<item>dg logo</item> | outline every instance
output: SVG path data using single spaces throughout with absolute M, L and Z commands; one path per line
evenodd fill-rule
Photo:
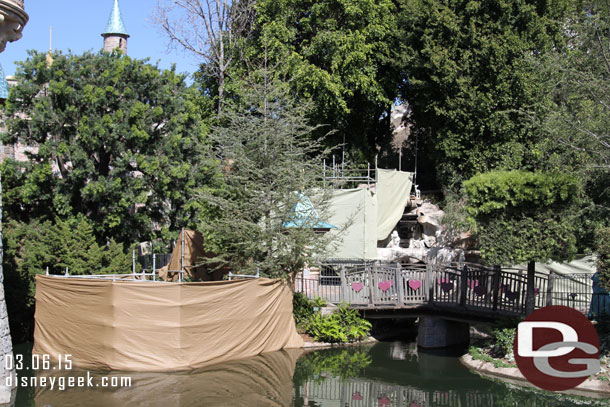
M 599 351 L 599 339 L 595 328 L 584 315 L 572 308 L 561 306 L 548 306 L 535 311 L 519 324 L 513 345 L 515 358 L 519 369 L 526 379 L 539 388 L 551 391 L 561 391 L 573 388 L 585 381 L 590 376 L 596 374 L 600 371 Z

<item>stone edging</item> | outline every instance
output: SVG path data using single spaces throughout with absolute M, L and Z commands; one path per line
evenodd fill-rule
M 493 363 L 480 360 L 474 360 L 471 355 L 467 354 L 460 358 L 461 363 L 469 369 L 482 376 L 500 379 L 511 384 L 538 389 L 528 381 L 521 373 L 518 368 L 496 368 Z M 589 379 L 573 389 L 561 393 L 592 398 L 610 398 L 610 382 L 606 382 L 595 379 Z
M 314 342 L 304 342 L 303 348 L 304 350 L 319 349 L 324 349 L 342 347 L 355 346 L 377 342 L 376 338 L 370 337 L 365 340 L 359 342 L 345 343 L 336 343 Z

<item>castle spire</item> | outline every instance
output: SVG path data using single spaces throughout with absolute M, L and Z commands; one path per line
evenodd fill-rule
M 127 54 L 127 40 L 128 36 L 120 11 L 118 0 L 114 0 L 114 4 L 112 9 L 105 29 L 102 35 L 104 39 L 104 50 L 109 52 L 117 48 L 119 48 L 123 53 Z

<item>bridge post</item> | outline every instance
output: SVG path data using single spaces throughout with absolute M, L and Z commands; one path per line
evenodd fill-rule
M 468 271 L 467 266 L 464 266 L 461 271 L 460 284 L 460 296 L 459 303 L 460 307 L 464 308 L 466 307 L 468 280 Z
M 426 349 L 443 348 L 466 344 L 469 342 L 469 335 L 470 331 L 468 323 L 444 319 L 440 317 L 432 316 L 419 316 L 417 343 L 418 347 Z
M 404 303 L 405 301 L 405 291 L 404 293 L 405 287 L 404 280 L 402 276 L 401 264 L 400 263 L 396 263 L 395 276 L 395 280 L 397 292 L 397 304 L 400 305 Z
M 553 271 L 551 270 L 550 269 L 547 285 L 546 302 L 546 306 L 552 306 L 553 304 L 552 293 L 555 279 L 555 275 Z
M 498 308 L 499 297 L 499 293 L 501 277 L 501 270 L 500 266 L 494 266 L 493 279 L 492 278 L 493 290 L 493 311 L 496 312 Z
M 426 281 L 427 287 L 428 289 L 426 294 L 427 298 L 428 303 L 433 303 L 434 299 L 434 275 L 433 268 L 431 264 L 426 264 Z
M 375 301 L 374 298 L 375 289 L 374 272 L 370 266 L 366 265 L 365 266 L 365 275 L 369 274 L 368 275 L 369 287 L 369 305 L 373 305 Z
M 346 300 L 346 284 L 345 267 L 341 265 L 340 274 L 340 301 L 342 302 Z
M 527 316 L 534 311 L 535 307 L 535 262 L 531 261 L 528 264 L 527 278 L 526 297 L 525 312 Z

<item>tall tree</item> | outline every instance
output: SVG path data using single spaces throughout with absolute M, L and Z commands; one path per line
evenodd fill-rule
M 202 205 L 192 199 L 194 188 L 210 182 L 214 172 L 205 160 L 206 129 L 196 90 L 187 87 L 183 77 L 170 70 L 162 71 L 145 61 L 132 59 L 119 53 L 53 54 L 53 64 L 48 64 L 44 53 L 31 52 L 29 59 L 19 64 L 16 86 L 11 89 L 7 105 L 8 133 L 2 137 L 4 143 L 21 143 L 31 146 L 27 162 L 8 161 L 3 162 L 3 173 L 6 178 L 6 213 L 12 218 L 28 221 L 31 217 L 64 218 L 80 214 L 90 219 L 98 240 L 105 241 L 111 238 L 124 242 L 148 239 L 163 232 L 194 224 L 202 211 Z
M 312 103 L 308 117 L 314 123 L 328 126 L 337 131 L 327 139 L 330 145 L 345 142 L 352 157 L 357 160 L 372 159 L 377 151 L 376 146 L 387 142 L 391 134 L 389 114 L 398 90 L 399 73 L 395 63 L 399 50 L 398 44 L 401 40 L 397 31 L 397 7 L 392 0 L 358 0 L 354 1 L 332 0 L 312 1 L 278 0 L 264 0 L 256 2 L 256 26 L 244 54 L 245 63 L 272 66 L 277 75 L 286 80 L 290 80 L 291 89 L 300 101 Z
M 547 83 L 553 97 L 554 107 L 543 123 L 548 139 L 544 152 L 546 165 L 552 170 L 557 168 L 568 167 L 579 174 L 590 198 L 590 215 L 595 219 L 594 224 L 601 224 L 610 217 L 610 47 L 610 6 L 605 1 L 589 1 L 584 3 L 570 21 L 569 28 L 571 35 L 569 39 L 569 46 L 549 55 L 540 62 L 539 68 L 548 79 Z
M 217 112 L 221 115 L 224 98 L 225 83 L 230 67 L 238 53 L 238 47 L 249 34 L 253 20 L 253 0 L 232 1 L 228 0 L 179 0 L 168 3 L 159 4 L 155 17 L 170 40 L 170 43 L 178 46 L 200 58 L 202 63 L 201 67 L 207 77 L 214 77 L 217 81 Z
M 316 229 L 324 221 L 325 197 L 320 191 L 321 156 L 324 152 L 319 141 L 310 139 L 314 128 L 307 124 L 304 106 L 287 97 L 286 88 L 272 82 L 242 90 L 241 104 L 226 109 L 220 125 L 213 129 L 211 136 L 214 146 L 213 152 L 222 169 L 224 183 L 223 188 L 202 193 L 201 197 L 216 207 L 216 217 L 200 226 L 200 230 L 211 230 L 215 232 L 220 255 L 211 261 L 222 265 L 227 264 L 237 272 L 255 274 L 258 270 L 263 276 L 291 278 L 318 254 L 322 254 L 327 242 L 323 234 L 316 233 Z
M 460 182 L 480 172 L 496 169 L 535 169 L 539 158 L 538 144 L 541 137 L 537 119 L 547 113 L 551 104 L 540 72 L 532 68 L 531 58 L 562 46 L 565 34 L 564 24 L 568 1 L 540 0 L 402 0 L 399 27 L 404 46 L 401 63 L 405 76 L 401 86 L 401 97 L 409 102 L 413 110 L 411 117 L 420 135 L 420 141 L 426 153 L 421 155 L 437 173 L 439 184 L 459 188 Z

